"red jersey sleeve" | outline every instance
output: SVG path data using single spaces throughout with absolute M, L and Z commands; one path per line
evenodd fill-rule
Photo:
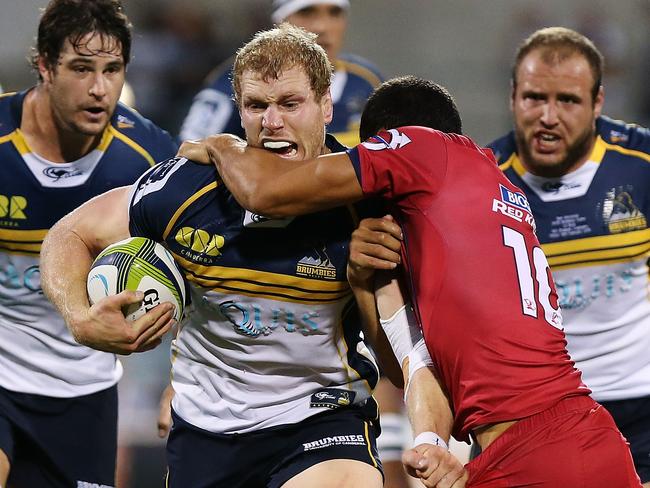
M 447 140 L 450 136 L 435 130 L 422 127 L 404 127 L 381 132 L 348 151 L 364 194 L 369 195 L 379 195 L 390 200 L 406 199 L 422 192 L 430 194 L 437 192 L 446 171 L 447 161 Z

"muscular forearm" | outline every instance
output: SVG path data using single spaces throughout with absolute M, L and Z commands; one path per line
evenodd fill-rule
M 43 291 L 62 315 L 76 340 L 82 343 L 88 343 L 86 335 L 90 332 L 79 325 L 88 322 L 88 312 L 90 305 L 87 298 L 86 285 L 87 276 L 94 258 L 106 246 L 129 236 L 127 208 L 128 188 L 124 187 L 110 191 L 91 200 L 66 216 L 54 225 L 43 242 L 40 267 Z
M 406 402 L 408 414 L 414 436 L 426 431 L 435 432 L 448 444 L 453 423 L 452 411 L 447 397 L 441 387 L 432 368 L 422 368 L 414 373 L 407 391 Z
M 160 304 L 134 321 L 127 321 L 122 312 L 124 307 L 142 302 L 142 292 L 125 290 L 120 293 L 103 298 L 90 307 L 86 293 L 86 280 L 93 258 L 108 245 L 129 237 L 127 202 L 130 189 L 123 187 L 103 194 L 87 202 L 60 221 L 52 228 L 43 245 L 41 268 L 43 287 L 45 292 L 62 314 L 75 339 L 82 344 L 102 351 L 126 354 L 148 350 L 159 344 L 162 336 L 173 326 L 173 305 L 167 302 Z
M 197 143 L 185 142 L 179 151 L 179 155 L 200 162 L 212 161 L 216 166 L 224 182 L 240 205 L 254 212 L 270 217 L 282 217 L 309 213 L 360 200 L 364 196 L 350 160 L 345 153 L 332 154 L 305 161 L 286 160 L 269 151 L 249 146 L 241 139 L 228 135 L 212 136 Z
M 86 289 L 86 278 L 92 262 L 93 258 L 86 244 L 71 228 L 70 215 L 61 221 L 50 230 L 42 246 L 41 259 L 41 278 L 43 291 L 49 299 L 60 312 L 75 338 L 79 341 L 82 337 L 78 337 L 80 331 L 75 329 L 75 325 L 82 322 L 89 307 Z

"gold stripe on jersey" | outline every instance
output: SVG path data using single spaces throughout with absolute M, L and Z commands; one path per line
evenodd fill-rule
M 9 135 L 11 138 L 12 142 L 20 154 L 24 155 L 32 152 L 28 146 L 21 130 L 17 129 Z
M 22 155 L 29 154 L 33 152 L 33 151 L 28 145 L 23 132 L 18 128 L 9 134 L 0 138 L 0 144 L 11 140 L 18 151 Z M 104 152 L 108 146 L 112 138 L 107 130 L 102 133 L 102 138 L 97 148 L 97 150 Z
M 631 259 L 650 255 L 650 228 L 642 230 L 603 236 L 590 237 L 562 242 L 543 244 L 542 247 L 552 269 L 561 269 L 612 263 L 625 262 Z
M 618 152 L 622 154 L 638 158 L 643 160 L 650 163 L 650 154 L 642 151 L 625 148 L 618 145 L 607 143 L 603 141 L 603 144 L 606 149 Z
M 0 227 L 0 249 L 8 250 L 13 252 L 31 255 L 40 253 L 41 246 L 47 232 L 47 230 L 17 230 L 1 229 Z
M 322 281 L 281 274 L 250 269 L 200 265 L 189 261 L 179 254 L 173 253 L 174 257 L 184 270 L 187 280 L 205 288 L 228 294 L 240 294 L 253 297 L 259 297 L 290 302 L 311 304 L 316 303 L 331 303 L 350 296 L 351 292 L 347 281 Z
M 508 169 L 512 166 L 514 171 L 520 176 L 524 175 L 526 171 L 520 161 L 516 153 L 512 153 L 508 159 L 503 163 L 498 166 L 502 171 L 506 171 Z
M 189 206 L 193 203 L 199 198 L 208 192 L 214 189 L 218 186 L 218 182 L 214 182 L 207 185 L 195 193 L 190 197 L 179 207 L 171 218 L 165 229 L 163 233 L 163 241 L 167 238 L 177 220 L 184 211 Z
M 601 163 L 603 159 L 608 148 L 608 144 L 604 141 L 600 135 L 598 135 L 595 140 L 594 147 L 589 158 L 589 160 L 597 163 Z
M 378 464 L 372 452 L 371 446 L 371 442 L 369 436 L 369 423 L 368 421 L 364 421 L 364 435 L 366 442 L 367 449 L 370 457 L 373 463 L 374 467 L 378 467 Z
M 374 87 L 378 86 L 381 82 L 380 78 L 374 73 L 369 69 L 356 63 L 341 59 L 338 59 L 335 64 L 335 69 L 343 69 L 349 72 L 357 75 L 363 78 L 367 81 Z
M 113 127 L 114 126 L 109 125 L 107 129 L 113 137 L 118 139 L 126 144 L 142 156 L 143 156 L 150 166 L 154 166 L 156 162 L 153 158 L 148 151 L 147 151 L 141 146 L 133 140 Z M 110 143 L 110 138 L 106 144 Z

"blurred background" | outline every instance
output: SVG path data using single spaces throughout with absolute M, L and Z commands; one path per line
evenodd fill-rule
M 508 97 L 510 63 L 517 44 L 532 31 L 542 26 L 561 25 L 577 29 L 593 39 L 606 58 L 606 96 L 605 113 L 613 117 L 650 125 L 650 0 L 571 0 L 456 0 L 452 1 L 432 0 L 352 0 L 345 49 L 373 61 L 385 77 L 406 74 L 423 76 L 444 84 L 457 99 L 467 133 L 480 143 L 487 143 L 509 128 Z M 176 135 L 192 98 L 211 69 L 227 58 L 258 29 L 269 27 L 270 0 L 122 0 L 134 26 L 133 58 L 127 77 L 133 88 L 138 110 Z M 0 33 L 0 83 L 6 91 L 24 88 L 36 80 L 25 59 L 34 38 L 41 8 L 47 0 L 1 0 Z
M 373 61 L 385 77 L 408 74 L 426 77 L 445 85 L 456 98 L 462 115 L 465 132 L 483 145 L 507 131 L 511 125 L 508 104 L 510 66 L 517 44 L 538 27 L 561 25 L 579 30 L 594 41 L 606 57 L 605 92 L 605 115 L 650 126 L 650 0 L 548 0 L 541 2 L 534 0 L 405 0 L 352 0 L 345 49 Z M 270 0 L 122 0 L 134 27 L 133 58 L 126 78 L 134 91 L 136 109 L 176 136 L 193 97 L 210 71 L 227 58 L 256 31 L 270 26 Z M 120 385 L 120 438 L 121 442 L 119 488 L 161 487 L 164 474 L 164 441 L 158 438 L 156 424 L 159 395 L 169 379 L 169 342 L 152 352 L 124 359 L 126 374 Z M 42 7 L 48 0 L 0 0 L 2 5 L 0 21 L 0 83 L 6 91 L 20 90 L 32 85 L 36 79 L 27 62 Z

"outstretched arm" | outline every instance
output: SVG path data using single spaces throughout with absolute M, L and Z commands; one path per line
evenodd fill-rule
M 211 162 L 215 164 L 224 182 L 241 206 L 250 210 L 268 217 L 282 217 L 305 214 L 357 201 L 363 198 L 362 190 L 349 157 L 343 153 L 331 154 L 300 162 L 281 158 L 269 151 L 248 146 L 245 141 L 230 135 L 216 135 L 197 142 L 189 141 L 184 142 L 179 151 L 179 155 L 198 162 Z
M 410 423 L 415 440 L 412 448 L 404 451 L 402 461 L 408 474 L 419 478 L 427 488 L 464 488 L 468 475 L 463 465 L 448 449 L 448 445 L 453 424 L 453 415 L 450 403 L 427 353 L 424 342 L 421 338 L 402 363 L 405 388 L 405 402 Z M 380 315 L 384 317 L 404 302 L 400 289 L 394 280 L 378 288 L 376 294 Z M 410 319 L 415 319 L 411 314 Z
M 41 279 L 44 292 L 62 315 L 76 341 L 95 349 L 123 354 L 146 350 L 156 346 L 160 342 L 160 338 L 172 324 L 173 305 L 168 303 L 162 304 L 133 322 L 127 322 L 121 311 L 122 307 L 142 300 L 142 295 L 130 290 L 101 300 L 90 308 L 86 290 L 86 279 L 94 257 L 108 245 L 129 237 L 128 222 L 128 187 L 122 187 L 108 192 L 92 199 L 63 218 L 48 233 L 41 248 Z
M 366 316 L 374 319 L 377 314 L 382 318 L 382 326 L 389 338 L 394 354 L 389 350 L 389 354 L 400 358 L 406 392 L 405 398 L 409 419 L 416 442 L 412 448 L 403 453 L 403 464 L 410 475 L 420 478 L 425 487 L 450 488 L 463 488 L 467 479 L 467 474 L 462 464 L 446 447 L 450 437 L 453 423 L 453 416 L 449 400 L 443 389 L 433 366 L 424 366 L 430 362 L 423 341 L 419 340 L 413 345 L 417 324 L 411 323 L 414 319 L 413 315 L 398 312 L 404 308 L 405 298 L 393 272 L 384 272 L 375 276 L 375 269 L 392 270 L 400 263 L 399 254 L 402 239 L 400 227 L 389 216 L 379 219 L 364 219 L 353 234 L 350 246 L 350 261 L 348 265 L 348 277 L 358 302 L 364 300 Z M 435 444 L 438 438 L 446 444 Z M 410 319 L 406 321 L 399 316 Z
M 379 269 L 394 270 L 400 258 L 399 252 L 401 245 L 401 229 L 395 224 L 390 216 L 382 218 L 368 218 L 361 221 L 358 228 L 352 233 L 347 271 L 347 276 L 358 306 L 364 328 L 364 336 L 372 347 L 380 364 L 383 374 L 398 388 L 404 388 L 402 369 L 381 326 L 375 296 L 375 271 Z M 375 254 L 387 255 L 394 261 L 379 262 Z

